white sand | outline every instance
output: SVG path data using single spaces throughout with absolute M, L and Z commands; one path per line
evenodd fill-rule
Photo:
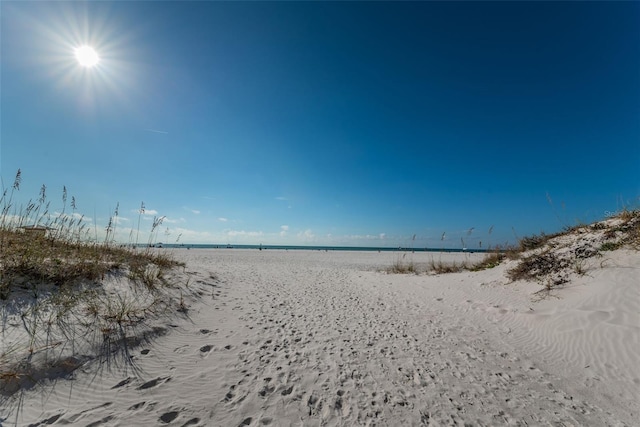
M 542 300 L 533 293 L 541 288 L 537 283 L 509 283 L 504 274 L 510 263 L 490 270 L 434 276 L 398 275 L 377 271 L 396 262 L 396 253 L 232 250 L 176 250 L 175 256 L 188 262 L 183 278 L 201 297 L 187 299 L 190 316 L 170 319 L 169 333 L 135 350 L 135 373 L 125 364 L 102 365 L 90 361 L 74 372 L 73 380 L 61 380 L 19 393 L 4 402 L 0 412 L 1 425 L 132 425 L 282 426 L 421 425 L 637 425 L 640 414 L 640 258 L 637 252 L 615 251 L 601 267 L 601 259 L 592 261 L 586 276 L 575 276 L 567 287 Z M 418 253 L 409 256 L 419 265 L 440 254 Z M 446 253 L 442 260 L 478 256 Z

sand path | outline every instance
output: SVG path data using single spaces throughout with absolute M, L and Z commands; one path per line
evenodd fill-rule
M 43 425 L 191 425 L 238 426 L 465 425 L 632 425 L 639 408 L 637 373 L 625 372 L 639 360 L 628 343 L 616 341 L 614 351 L 621 353 L 607 372 L 606 362 L 583 349 L 595 338 L 577 338 L 566 346 L 546 321 L 567 314 L 556 312 L 552 300 L 532 304 L 529 290 L 517 286 L 503 287 L 500 270 L 433 277 L 384 274 L 375 270 L 394 261 L 396 254 L 287 251 L 237 251 L 191 250 L 175 254 L 187 258 L 190 286 L 202 294 L 200 301 L 192 303 L 188 319 L 173 319 L 170 333 L 135 351 L 140 379 L 118 365 L 98 371 L 90 365 L 77 372 L 74 381 L 60 381 L 53 386 L 27 392 L 22 396 L 20 412 L 13 411 L 4 423 L 24 425 L 37 420 Z M 622 277 L 621 294 L 612 304 L 626 298 L 629 311 L 637 310 L 637 295 Z M 597 306 L 584 312 L 595 325 L 612 319 Z M 635 317 L 613 321 L 615 331 L 634 326 Z M 613 383 L 603 376 L 609 372 L 620 372 Z M 558 326 L 572 328 L 577 324 L 571 319 Z M 416 254 L 418 263 L 434 255 Z M 583 367 L 591 359 L 594 367 Z

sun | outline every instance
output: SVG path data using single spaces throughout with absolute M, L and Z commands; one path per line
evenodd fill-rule
M 75 49 L 75 56 L 81 66 L 89 68 L 96 66 L 100 59 L 96 51 L 91 47 L 86 45 Z

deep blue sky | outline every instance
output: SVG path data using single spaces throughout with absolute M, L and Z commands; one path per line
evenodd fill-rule
M 120 202 L 119 239 L 127 241 L 141 202 L 145 201 L 147 222 L 154 214 L 168 216 L 163 225 L 171 234 L 159 240 L 189 242 L 460 247 L 462 236 L 469 247 L 514 241 L 514 235 L 556 231 L 566 225 L 597 220 L 627 204 L 639 205 L 640 183 L 640 2 L 395 2 L 267 2 L 263 3 L 165 2 L 1 2 L 1 174 L 6 188 L 19 167 L 23 173 L 21 199 L 36 198 L 41 184 L 46 184 L 53 204 L 58 202 L 64 184 L 76 198 L 79 211 L 103 228 L 116 204 Z M 86 44 L 95 48 L 102 60 L 95 68 L 83 68 L 74 60 L 74 47 Z

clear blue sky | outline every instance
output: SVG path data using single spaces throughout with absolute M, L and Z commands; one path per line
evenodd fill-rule
M 45 183 L 53 206 L 60 200 L 63 184 L 76 199 L 78 210 L 103 229 L 116 205 L 120 203 L 118 238 L 126 242 L 142 201 L 146 208 L 143 229 L 154 215 L 167 216 L 158 241 L 187 243 L 312 244 L 375 246 L 461 247 L 461 236 L 469 248 L 514 241 L 514 235 L 556 231 L 567 225 L 599 219 L 627 204 L 638 206 L 640 187 L 640 2 L 348 2 L 91 2 L 1 2 L 1 174 L 6 188 L 20 167 L 23 173 L 20 199 L 37 198 L 40 186 Z M 74 49 L 82 44 L 94 47 L 101 59 L 97 66 L 85 69 L 75 60 Z

